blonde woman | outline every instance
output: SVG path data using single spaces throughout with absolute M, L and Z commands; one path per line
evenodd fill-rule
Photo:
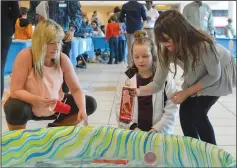
M 62 41 L 64 38 L 64 31 L 58 24 L 51 20 L 44 20 L 37 25 L 33 34 L 32 41 L 32 47 L 22 50 L 17 56 L 14 63 L 11 84 L 7 100 L 4 105 L 4 109 L 9 130 L 25 129 L 28 120 L 55 120 L 54 122 L 49 124 L 48 127 L 59 126 L 64 126 L 75 125 L 84 119 L 84 124 L 87 124 L 87 116 L 93 113 L 96 109 L 97 105 L 95 99 L 84 94 L 72 65 L 67 55 L 63 54 L 61 51 L 62 45 Z M 49 105 L 55 103 L 55 100 L 60 100 L 71 106 L 70 114 L 61 114 L 58 116 L 59 113 L 49 111 Z M 63 78 L 64 78 L 70 90 L 71 94 L 64 94 L 62 90 Z

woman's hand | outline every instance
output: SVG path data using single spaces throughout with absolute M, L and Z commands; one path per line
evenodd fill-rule
M 56 102 L 56 100 L 54 99 L 50 99 L 44 98 L 37 96 L 34 98 L 33 97 L 32 104 L 34 106 L 42 106 L 46 107 L 50 105 L 51 104 L 57 103 Z
M 141 131 L 141 129 L 139 129 L 138 127 L 133 130 L 135 131 Z
M 87 113 L 84 111 L 80 111 L 78 113 L 78 117 L 77 119 L 80 123 L 83 119 L 84 122 L 84 125 L 88 125 L 88 120 Z
M 181 91 L 174 93 L 171 97 L 171 101 L 176 104 L 180 104 L 184 102 L 189 96 L 189 94 L 185 91 Z
M 73 39 L 74 35 L 74 31 L 73 31 L 69 29 L 65 34 L 65 39 L 64 37 L 65 42 L 69 42 Z

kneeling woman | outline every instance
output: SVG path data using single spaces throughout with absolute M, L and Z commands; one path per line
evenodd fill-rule
M 11 85 L 4 104 L 4 109 L 9 130 L 25 129 L 28 120 L 55 120 L 54 122 L 49 124 L 48 127 L 59 126 L 69 126 L 76 125 L 84 119 L 84 124 L 87 124 L 87 116 L 92 114 L 97 109 L 97 104 L 94 98 L 84 95 L 82 88 L 81 88 L 76 74 L 70 60 L 67 55 L 63 54 L 61 51 L 62 45 L 62 41 L 64 38 L 64 31 L 58 24 L 51 20 L 46 20 L 40 22 L 36 27 L 32 39 L 32 47 L 24 49 L 18 54 L 15 60 L 12 74 Z M 72 107 L 69 114 L 62 114 L 51 112 L 49 109 L 49 105 L 54 104 L 56 99 L 64 102 Z M 62 89 L 63 77 L 70 89 L 71 94 L 64 94 Z
M 173 134 L 173 126 L 175 122 L 176 116 L 178 112 L 178 105 L 174 104 L 170 99 L 171 95 L 175 93 L 177 88 L 174 81 L 171 76 L 166 79 L 166 84 L 164 88 L 159 92 L 150 96 L 136 97 L 135 99 L 132 122 L 126 124 L 119 121 L 121 99 L 122 93 L 122 87 L 125 85 L 129 85 L 133 88 L 138 88 L 146 85 L 152 81 L 156 70 L 156 64 L 157 58 L 153 41 L 145 36 L 147 34 L 143 31 L 138 31 L 134 33 L 135 42 L 133 43 L 132 52 L 134 63 L 133 67 L 130 69 L 123 75 L 120 78 L 116 96 L 116 104 L 115 108 L 118 125 L 121 128 L 133 130 L 140 130 L 144 131 L 157 132 L 167 134 Z

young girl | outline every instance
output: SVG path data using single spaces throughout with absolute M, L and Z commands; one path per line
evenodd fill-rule
M 61 52 L 62 45 L 62 41 L 64 37 L 64 31 L 58 24 L 51 20 L 44 20 L 37 25 L 33 34 L 32 41 L 32 47 L 24 49 L 18 54 L 15 60 L 12 74 L 11 85 L 4 104 L 4 109 L 9 130 L 25 129 L 26 125 L 29 120 L 56 120 L 48 126 L 65 126 L 76 125 L 83 120 L 87 125 L 87 116 L 93 113 L 96 109 L 97 105 L 95 99 L 89 96 L 85 96 L 77 78 L 76 74 L 69 58 Z M 71 106 L 70 114 L 60 114 L 57 112 L 53 112 L 49 110 L 49 105 L 55 103 L 55 100 L 60 100 Z M 64 78 L 70 90 L 71 94 L 64 94 L 62 90 L 63 78 Z
M 177 65 L 181 66 L 185 72 L 183 73 L 184 81 L 182 88 L 184 90 L 174 93 L 171 99 L 174 104 L 180 104 L 180 121 L 183 132 L 185 136 L 189 136 L 195 138 L 199 138 L 204 141 L 212 144 L 216 144 L 214 131 L 207 115 L 209 110 L 212 106 L 218 100 L 220 96 L 225 96 L 232 93 L 232 88 L 236 86 L 236 63 L 230 52 L 220 45 L 214 42 L 213 38 L 206 34 L 196 29 L 183 17 L 181 13 L 175 10 L 169 10 L 162 13 L 155 23 L 155 36 L 157 44 L 159 62 L 153 82 L 146 86 L 136 90 L 136 95 L 141 96 L 148 95 L 156 93 L 162 90 L 167 76 L 168 75 L 170 63 L 174 63 L 175 67 L 175 73 L 176 75 Z
M 134 108 L 132 120 L 130 123 L 124 123 L 119 121 L 120 110 L 122 91 L 123 86 L 128 85 L 132 88 L 138 88 L 143 86 L 147 84 L 153 80 L 154 75 L 156 71 L 156 53 L 154 44 L 152 40 L 146 37 L 146 33 L 143 31 L 137 31 L 134 35 L 135 40 L 132 47 L 133 61 L 134 59 L 133 66 L 120 78 L 116 96 L 116 104 L 115 109 L 119 128 L 138 130 L 171 134 L 173 133 L 173 126 L 175 122 L 176 115 L 178 111 L 178 106 L 172 103 L 170 99 L 171 95 L 175 93 L 176 87 L 174 80 L 170 76 L 166 80 L 166 86 L 158 93 L 148 96 L 135 98 Z

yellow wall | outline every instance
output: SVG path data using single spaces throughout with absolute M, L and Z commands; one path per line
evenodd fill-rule
M 28 2 L 30 1 L 18 1 L 19 3 L 19 7 L 25 7 L 29 8 L 30 3 Z
M 113 12 L 114 7 L 117 7 L 115 6 L 95 6 L 97 7 L 93 6 L 82 6 L 81 9 L 83 12 L 84 13 L 88 16 L 89 20 L 90 20 L 94 11 L 96 10 L 98 13 L 99 18 L 100 18 L 104 25 L 106 25 L 108 21 L 109 17 L 107 15 L 108 12 Z

